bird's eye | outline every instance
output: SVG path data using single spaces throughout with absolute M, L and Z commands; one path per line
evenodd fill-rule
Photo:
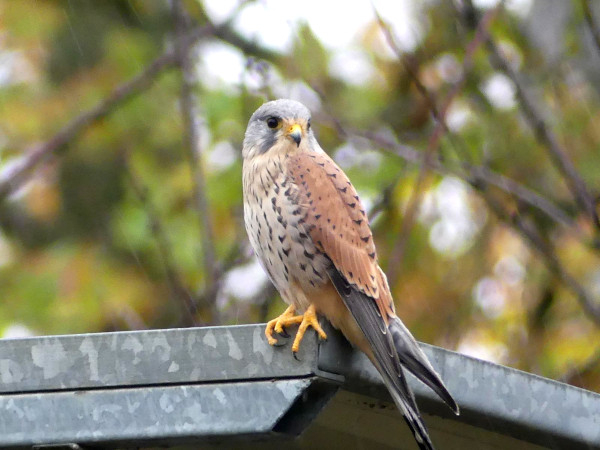
M 266 122 L 269 128 L 274 129 L 278 127 L 280 120 L 276 117 L 270 117 L 266 119 Z
M 307 123 L 307 130 L 310 130 L 311 126 L 311 120 L 309 119 Z

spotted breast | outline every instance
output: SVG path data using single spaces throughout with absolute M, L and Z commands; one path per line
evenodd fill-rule
M 297 183 L 290 170 L 290 164 L 294 158 L 288 154 L 259 155 L 250 161 L 244 161 L 243 180 L 244 208 L 245 226 L 256 255 L 285 302 L 293 305 L 300 311 L 306 310 L 310 303 L 308 295 L 328 281 L 326 269 L 331 263 L 313 242 L 310 236 L 312 226 L 306 223 L 307 208 L 302 207 Z

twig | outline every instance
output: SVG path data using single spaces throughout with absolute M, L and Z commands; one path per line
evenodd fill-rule
M 157 75 L 174 65 L 177 61 L 176 49 L 168 49 L 154 60 L 135 77 L 119 85 L 105 98 L 92 107 L 74 118 L 59 130 L 55 135 L 43 142 L 34 144 L 23 150 L 23 155 L 17 163 L 0 174 L 0 202 L 21 186 L 31 175 L 38 166 L 45 163 L 68 143 L 74 139 L 88 127 L 109 114 L 115 109 L 150 86 Z M 276 62 L 280 55 L 262 47 L 253 42 L 246 40 L 232 29 L 230 19 L 223 24 L 216 26 L 207 21 L 207 25 L 195 28 L 185 35 L 183 45 L 188 47 L 201 38 L 211 35 L 237 47 L 245 53 Z
M 215 28 L 214 36 L 227 43 L 235 47 L 247 55 L 251 55 L 254 57 L 275 63 L 279 61 L 282 55 L 279 53 L 261 46 L 254 42 L 248 40 L 235 31 L 232 27 L 228 26 L 216 27 Z
M 519 232 L 542 257 L 546 265 L 575 295 L 583 310 L 590 319 L 598 326 L 600 326 L 600 303 L 591 298 L 586 291 L 572 275 L 563 267 L 558 258 L 552 245 L 540 236 L 535 228 L 518 214 L 509 214 L 496 199 L 484 192 L 484 198 L 492 211 L 502 220 L 508 223 Z
M 150 229 L 155 240 L 171 294 L 171 298 L 176 301 L 181 312 L 181 326 L 192 326 L 196 325 L 197 304 L 190 292 L 182 280 L 178 270 L 174 261 L 170 243 L 161 221 L 160 216 L 149 197 L 147 188 L 135 173 L 126 154 L 125 158 L 129 182 L 134 193 L 143 207 L 150 224 Z
M 418 177 L 407 205 L 399 236 L 390 255 L 390 261 L 388 271 L 388 278 L 393 286 L 401 271 L 401 264 L 410 232 L 416 219 L 418 207 L 425 190 L 424 183 L 433 163 L 433 154 L 437 151 L 440 142 L 447 130 L 445 118 L 450 106 L 465 84 L 467 75 L 472 66 L 474 53 L 485 40 L 490 26 L 503 4 L 502 0 L 495 9 L 488 11 L 477 27 L 475 35 L 468 45 L 466 50 L 460 79 L 455 83 L 443 102 L 442 107 L 438 110 L 432 97 L 414 73 L 413 77 L 416 81 L 417 86 L 421 86 L 420 91 L 425 97 L 430 105 L 431 110 L 437 121 L 429 140 L 427 149 L 422 155 L 422 163 Z M 391 31 L 378 15 L 379 23 L 383 26 L 389 41 L 397 55 L 404 61 L 401 50 L 396 46 Z
M 529 188 L 508 177 L 493 171 L 488 168 L 471 164 L 463 161 L 459 162 L 463 171 L 443 165 L 435 159 L 431 164 L 431 169 L 443 175 L 454 175 L 473 185 L 476 190 L 480 190 L 487 185 L 491 185 L 513 196 L 524 203 L 538 210 L 555 222 L 567 228 L 572 228 L 576 225 L 568 214 L 552 202 Z M 422 162 L 421 153 L 410 146 L 404 145 L 376 133 L 352 131 L 350 133 L 370 140 L 380 148 L 397 156 L 408 162 L 418 164 Z
M 439 174 L 456 176 L 473 185 L 477 191 L 489 184 L 513 196 L 520 201 L 538 210 L 563 227 L 573 230 L 577 234 L 582 234 L 569 214 L 548 199 L 514 180 L 499 173 L 495 172 L 484 166 L 478 166 L 465 161 L 457 161 L 462 170 L 444 165 L 439 160 L 435 159 L 430 162 L 430 168 Z M 422 152 L 418 151 L 413 147 L 400 143 L 394 136 L 378 132 L 357 130 L 345 124 L 334 115 L 325 111 L 326 118 L 335 128 L 337 132 L 343 139 L 350 140 L 356 137 L 369 140 L 379 149 L 399 157 L 409 163 L 421 165 L 423 163 Z M 368 215 L 372 219 L 372 214 L 377 214 L 387 202 L 386 198 L 394 186 L 388 186 L 376 204 L 373 212 Z M 324 93 L 317 91 L 326 106 L 327 100 Z
M 476 183 L 490 184 L 510 194 L 516 198 L 542 212 L 555 222 L 564 227 L 569 228 L 573 228 L 578 233 L 577 225 L 568 214 L 552 202 L 546 198 L 514 180 L 502 174 L 494 172 L 484 166 L 477 166 L 466 163 L 462 163 L 467 172 L 467 180 L 472 180 L 471 184 Z
M 192 174 L 194 205 L 201 224 L 200 228 L 202 247 L 202 256 L 205 279 L 204 290 L 204 298 L 210 309 L 213 322 L 218 323 L 215 288 L 217 275 L 216 259 L 214 245 L 211 214 L 206 192 L 206 179 L 204 165 L 201 154 L 199 129 L 197 121 L 197 114 L 193 92 L 193 84 L 194 76 L 190 53 L 190 44 L 184 39 L 189 23 L 189 18 L 180 0 L 172 0 L 172 9 L 175 25 L 175 48 L 177 56 L 177 62 L 181 71 L 181 92 L 180 99 L 184 131 L 188 157 Z
M 176 60 L 174 50 L 168 50 L 153 61 L 140 73 L 128 81 L 118 86 L 104 99 L 94 106 L 73 119 L 48 140 L 40 143 L 34 144 L 23 151 L 24 155 L 17 164 L 0 175 L 0 202 L 22 185 L 22 184 L 39 165 L 47 161 L 68 143 L 75 138 L 90 125 L 107 115 L 120 105 L 150 86 L 157 75 L 174 64 Z M 213 31 L 210 26 L 195 28 L 186 37 L 186 42 L 191 43 Z
M 33 145 L 24 151 L 24 156 L 15 167 L 3 174 L 0 184 L 0 201 L 20 186 L 27 177 L 31 171 L 70 141 L 91 124 L 105 116 L 115 107 L 137 94 L 151 84 L 157 74 L 174 63 L 174 53 L 166 52 L 155 60 L 137 76 L 114 89 L 108 97 L 93 107 L 73 119 L 52 137 L 47 141 Z
M 443 117 L 438 110 L 434 96 L 429 91 L 425 85 L 421 81 L 417 73 L 413 68 L 406 55 L 402 52 L 397 43 L 394 35 L 389 24 L 384 20 L 375 8 L 374 12 L 378 23 L 383 32 L 387 42 L 394 52 L 413 81 L 420 94 L 425 98 L 428 107 L 437 122 L 444 123 Z
M 560 381 L 570 384 L 577 384 L 577 379 L 595 371 L 600 364 L 600 349 L 598 349 L 589 359 L 584 362 L 581 366 L 572 368 L 560 377 Z
M 488 185 L 492 185 L 514 196 L 523 202 L 542 212 L 556 222 L 570 229 L 578 230 L 568 215 L 549 200 L 511 179 L 484 168 L 463 163 L 463 167 L 466 171 L 466 175 L 454 169 L 444 166 L 438 161 L 432 161 L 431 169 L 443 174 L 450 174 L 462 178 L 481 194 L 492 211 L 502 220 L 508 223 L 522 235 L 538 253 L 542 255 L 547 266 L 576 296 L 584 311 L 596 324 L 600 325 L 600 303 L 595 302 L 571 274 L 562 266 L 551 245 L 544 240 L 533 226 L 524 222 L 520 216 L 507 213 L 500 203 L 491 196 L 487 189 Z M 354 133 L 370 140 L 383 149 L 387 150 L 409 162 L 421 165 L 422 159 L 420 152 L 410 147 L 373 133 L 358 133 Z
M 466 181 L 475 189 L 480 192 L 490 208 L 500 219 L 509 224 L 524 237 L 536 251 L 544 257 L 544 261 L 548 267 L 576 296 L 584 311 L 592 321 L 600 326 L 600 303 L 594 301 L 572 275 L 567 272 L 558 259 L 552 246 L 543 239 L 535 228 L 528 224 L 518 215 L 510 215 L 497 200 L 493 198 L 487 189 L 487 185 L 492 185 L 512 195 L 540 211 L 558 223 L 573 229 L 573 223 L 567 214 L 547 199 L 514 181 L 502 175 L 481 167 L 467 165 L 462 167 L 470 168 L 466 176 L 458 171 L 442 165 L 439 161 L 432 161 L 431 169 L 443 174 L 450 174 L 458 176 Z M 354 133 L 370 140 L 382 148 L 391 152 L 409 162 L 417 164 L 422 163 L 421 153 L 416 150 L 376 134 L 370 133 Z
M 551 161 L 565 180 L 578 205 L 590 218 L 596 227 L 600 229 L 600 220 L 594 206 L 593 199 L 589 192 L 586 184 L 567 155 L 566 149 L 562 147 L 557 138 L 543 118 L 521 79 L 521 77 L 504 56 L 490 35 L 486 35 L 486 45 L 489 51 L 490 62 L 496 69 L 502 71 L 515 85 L 518 102 L 526 120 L 537 138 L 547 151 Z M 476 17 L 477 13 L 470 1 L 463 2 L 465 10 L 458 13 L 466 27 L 475 28 L 475 21 L 469 19 Z
M 589 29 L 598 52 L 599 57 L 600 55 L 600 24 L 597 23 L 592 11 L 591 2 L 590 0 L 581 0 L 584 16 Z
M 115 322 L 119 320 L 127 326 L 126 330 L 144 330 L 148 329 L 148 325 L 144 321 L 140 315 L 129 305 L 125 303 L 122 303 L 117 310 L 112 313 L 112 321 Z

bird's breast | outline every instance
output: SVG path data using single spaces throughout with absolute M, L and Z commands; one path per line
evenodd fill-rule
M 308 305 L 310 295 L 327 281 L 326 269 L 329 263 L 328 259 L 318 250 L 310 237 L 305 225 L 306 209 L 298 203 L 297 187 L 288 176 L 285 167 L 285 159 L 273 158 L 256 158 L 244 162 L 243 184 L 244 194 L 244 216 L 246 229 L 254 251 L 268 275 L 286 302 L 295 304 L 299 310 L 305 309 Z

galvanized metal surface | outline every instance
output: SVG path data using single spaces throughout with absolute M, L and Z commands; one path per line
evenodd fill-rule
M 425 344 L 421 345 L 461 408 L 461 416 L 454 419 L 475 426 L 522 439 L 551 448 L 577 448 L 600 449 L 600 395 L 598 394 L 514 369 L 498 365 Z M 321 345 L 318 368 L 324 371 L 342 374 L 345 378 L 344 389 L 364 393 L 380 398 L 389 398 L 379 375 L 368 359 L 361 353 L 353 351 L 342 337 L 330 332 L 330 339 Z M 410 375 L 409 382 L 415 393 L 423 411 L 453 419 L 453 415 L 430 389 Z
M 0 396 L 0 441 L 2 446 L 21 447 L 42 444 L 76 443 L 83 446 L 96 444 L 113 445 L 156 445 L 160 443 L 179 444 L 208 439 L 215 436 L 231 436 L 251 434 L 269 433 L 294 403 L 312 383 L 312 379 L 292 379 L 287 380 L 205 384 L 201 385 L 175 386 L 33 393 Z
M 328 327 L 329 341 L 318 345 L 314 333 L 307 333 L 297 361 L 293 357 L 288 347 L 271 347 L 265 342 L 263 324 L 257 325 L 44 337 L 0 341 L 0 446 L 64 443 L 84 444 L 88 443 L 171 444 L 218 436 L 261 436 L 266 437 L 297 432 L 318 415 L 326 401 L 336 388 L 313 389 L 325 380 L 338 380 L 344 390 L 376 399 L 389 400 L 378 374 L 364 355 L 353 351 L 338 333 Z M 462 414 L 456 419 L 431 391 L 414 379 L 409 380 L 417 395 L 422 412 L 440 417 L 428 422 L 452 435 L 452 425 L 497 433 L 552 448 L 579 448 L 600 449 L 600 395 L 430 346 L 423 347 L 460 405 Z M 361 423 L 351 426 L 339 425 L 349 438 Z
M 313 333 L 308 333 L 299 354 L 298 360 L 294 359 L 290 351 L 282 351 L 267 344 L 264 335 L 264 325 L 245 325 L 241 326 L 196 328 L 38 337 L 33 338 L 0 340 L 0 393 L 21 392 L 37 392 L 45 390 L 80 389 L 100 387 L 223 381 L 306 376 L 312 374 L 316 365 L 317 341 Z

